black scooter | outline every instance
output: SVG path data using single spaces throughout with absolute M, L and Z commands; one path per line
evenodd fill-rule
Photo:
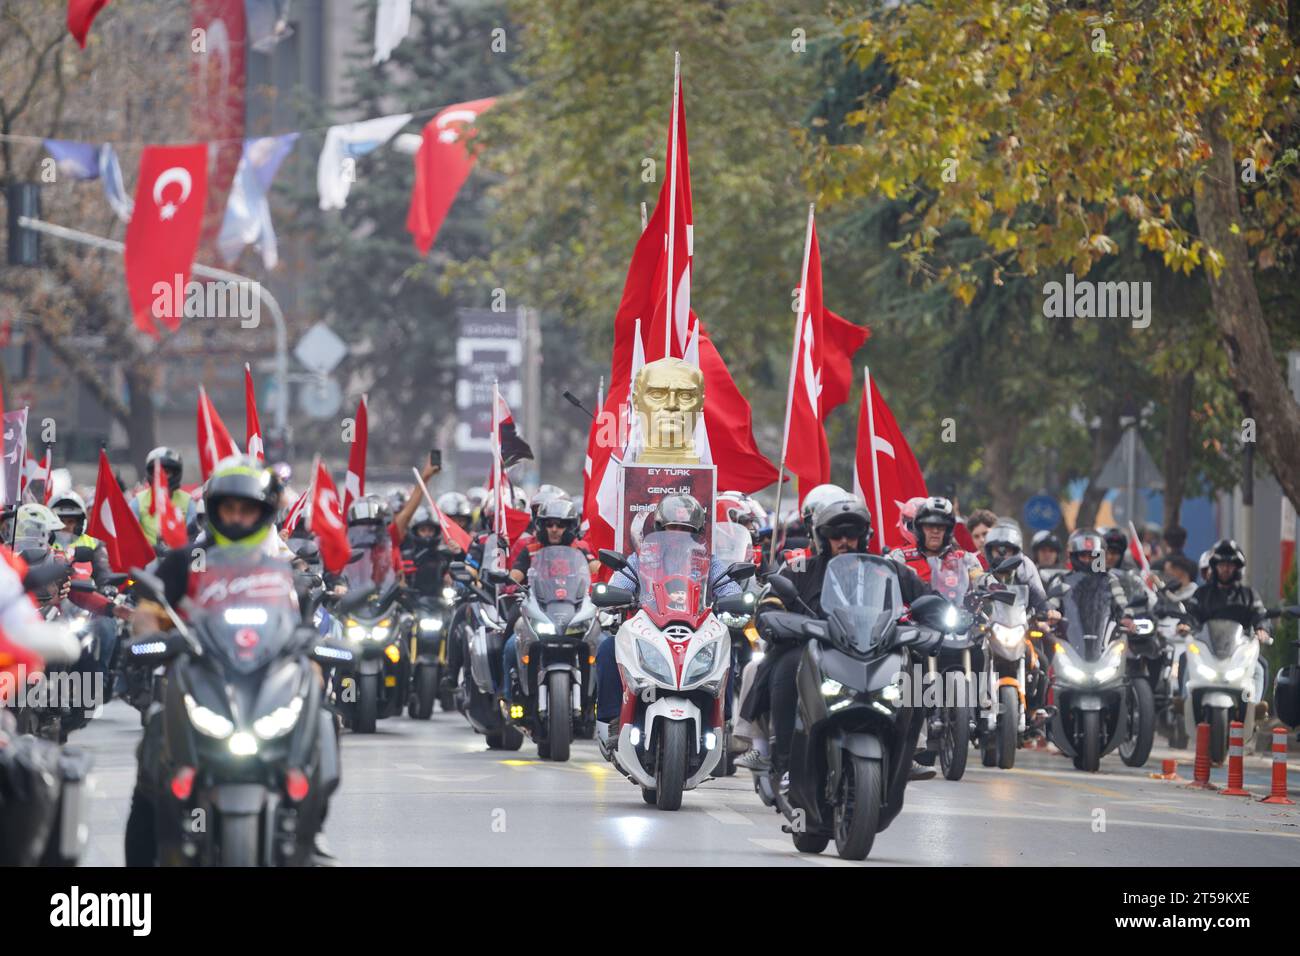
M 153 826 L 161 865 L 270 866 L 304 865 L 312 861 L 313 840 L 320 827 L 328 798 L 339 782 L 338 746 L 332 714 L 323 706 L 323 688 L 311 662 L 341 668 L 354 663 L 350 645 L 322 637 L 307 623 L 314 607 L 294 600 L 298 582 L 285 564 L 268 557 L 252 561 L 211 551 L 190 624 L 183 622 L 165 598 L 163 582 L 141 569 L 131 569 L 137 594 L 161 605 L 175 629 L 135 639 L 127 649 L 143 666 L 167 665 L 162 702 L 152 707 L 141 753 L 140 794 L 149 804 L 141 825 Z M 339 600 L 343 612 L 370 596 L 362 589 Z
M 804 641 L 797 677 L 798 707 L 790 759 L 788 795 L 777 790 L 770 774 L 757 775 L 756 786 L 762 800 L 785 814 L 795 847 L 803 853 L 821 853 L 834 837 L 839 857 L 858 861 L 867 858 L 876 837 L 900 812 L 924 713 L 919 700 L 907 700 L 901 686 L 913 664 L 938 651 L 945 632 L 961 626 L 963 613 L 943 597 L 927 594 L 907 609 L 902 602 L 892 561 L 875 555 L 851 554 L 836 556 L 827 567 L 822 602 L 825 620 L 791 612 L 765 612 L 758 619 L 759 632 L 770 642 Z M 790 608 L 803 604 L 790 581 L 774 574 L 767 579 L 772 591 Z M 827 590 L 838 587 L 844 600 L 834 603 Z M 873 593 L 853 585 L 874 578 Z

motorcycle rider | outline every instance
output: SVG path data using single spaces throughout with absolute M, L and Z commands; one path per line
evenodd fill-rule
M 1067 540 L 1070 568 L 1061 580 L 1075 596 L 1076 605 L 1081 608 L 1093 601 L 1109 602 L 1110 617 L 1126 630 L 1133 631 L 1133 621 L 1126 613 L 1127 595 L 1120 580 L 1107 566 L 1105 542 L 1101 534 L 1091 529 L 1076 529 Z
M 1027 586 L 1029 608 L 1037 616 L 1054 621 L 1060 616 L 1058 612 L 1049 608 L 1045 591 L 1038 569 L 1030 559 L 1022 553 L 1023 537 L 1019 526 L 1006 519 L 1000 519 L 985 535 L 984 553 L 992 569 L 1010 557 L 1021 556 L 1021 564 L 1016 568 L 997 577 L 990 569 L 981 576 L 981 584 L 993 579 L 1005 584 L 1021 584 Z
M 1035 566 L 1041 571 L 1049 569 L 1059 569 L 1059 563 L 1062 549 L 1060 540 L 1052 530 L 1040 530 L 1035 533 L 1031 541 L 1031 553 Z
M 596 654 L 597 705 L 596 724 L 598 738 L 610 742 L 616 741 L 619 733 L 618 719 L 623 695 L 622 678 L 616 663 L 616 643 L 612 634 L 604 634 Z M 653 531 L 681 531 L 699 538 L 703 535 L 706 513 L 700 503 L 690 494 L 670 494 L 661 499 L 653 514 Z M 728 566 L 710 555 L 709 590 L 714 599 L 741 593 L 740 584 L 724 577 Z M 627 566 L 613 574 L 608 585 L 639 594 L 638 558 L 636 552 L 627 556 Z
M 532 542 L 540 537 L 539 520 L 539 511 L 545 503 L 555 499 L 569 499 L 569 495 L 562 489 L 555 485 L 545 484 L 540 486 L 529 501 L 531 520 L 527 530 L 518 536 L 512 544 L 506 566 L 513 568 L 518 557 Z
M 235 455 L 218 463 L 206 483 L 205 498 L 210 540 L 193 548 L 169 551 L 158 560 L 154 573 L 162 581 L 166 598 L 181 616 L 187 614 L 189 597 L 197 593 L 204 583 L 206 562 L 195 562 L 191 551 L 221 549 L 224 555 L 247 560 L 250 565 L 267 557 L 266 538 L 275 537 L 273 529 L 281 487 L 273 473 L 252 457 Z M 157 785 L 150 777 L 157 765 L 163 730 L 161 711 L 151 715 L 137 751 L 137 778 L 125 835 L 126 866 L 153 866 L 157 852 L 151 793 Z M 133 625 L 137 638 L 143 638 L 171 625 L 161 606 L 142 600 L 136 611 Z M 321 742 L 322 752 L 337 756 L 337 741 L 332 738 Z M 331 856 L 321 837 L 317 837 L 316 852 L 319 857 Z
M 150 483 L 136 496 L 132 499 L 130 504 L 150 545 L 156 546 L 159 538 L 158 518 L 151 514 L 152 492 L 152 478 L 156 461 L 160 463 L 166 479 L 172 502 L 183 517 L 189 519 L 192 502 L 192 496 L 180 487 L 183 471 L 183 463 L 179 453 L 166 446 L 158 446 L 148 453 L 143 474 Z
M 107 548 L 103 542 L 85 533 L 87 516 L 85 502 L 76 492 L 68 491 L 52 499 L 49 508 L 62 523 L 62 530 L 55 533 L 54 549 L 67 553 L 70 557 L 78 546 L 94 550 L 94 555 L 89 563 L 89 573 L 96 586 L 103 586 L 112 572 L 109 566 Z
M 983 549 L 985 539 L 990 530 L 996 525 L 998 519 L 995 513 L 987 509 L 977 509 L 964 521 L 977 550 Z
M 827 566 L 834 557 L 845 554 L 865 553 L 873 533 L 870 512 L 858 498 L 847 496 L 821 504 L 814 513 L 812 523 L 818 554 L 800 571 L 788 564 L 777 573 L 794 583 L 802 604 L 787 609 L 776 595 L 769 594 L 757 610 L 759 618 L 766 610 L 784 610 L 821 616 L 820 596 Z M 780 786 L 786 774 L 792 744 L 797 705 L 796 672 L 801 657 L 802 643 L 775 643 L 768 650 L 750 693 L 742 703 L 741 716 L 752 723 L 768 714 L 771 728 L 771 776 Z M 896 562 L 902 600 L 909 604 L 930 590 L 913 569 L 903 562 Z M 933 769 L 914 767 L 914 780 L 934 776 Z
M 382 592 L 396 582 L 401 572 L 401 555 L 390 530 L 391 513 L 387 502 L 377 495 L 365 495 L 353 501 L 348 508 L 347 521 L 347 538 L 352 548 L 367 552 L 372 583 Z
M 594 575 L 600 567 L 588 545 L 577 537 L 580 519 L 576 504 L 567 498 L 551 495 L 539 507 L 536 519 L 536 535 L 522 550 L 514 561 L 509 575 L 517 583 L 523 583 L 527 578 L 534 556 L 545 547 L 571 547 L 577 550 L 587 559 L 589 572 Z M 508 702 L 513 699 L 512 665 L 516 658 L 517 637 L 515 627 L 521 614 L 521 603 L 517 601 L 512 605 L 506 624 L 509 635 L 503 645 L 503 695 Z
M 1242 582 L 1246 559 L 1235 540 L 1225 538 L 1219 540 L 1208 553 L 1209 581 L 1199 586 L 1183 606 L 1197 628 L 1212 620 L 1231 620 L 1252 631 L 1261 644 L 1272 644 L 1271 628 L 1266 606 L 1257 591 Z M 1256 687 L 1267 687 L 1267 674 L 1262 655 L 1256 665 Z M 1184 654 L 1179 667 L 1180 681 L 1179 695 L 1181 698 L 1187 668 Z M 1188 633 L 1193 628 L 1186 623 L 1178 625 L 1181 633 Z
M 1150 594 L 1146 588 L 1139 573 L 1132 568 L 1132 561 L 1128 554 L 1128 535 L 1119 527 L 1111 527 L 1103 530 L 1103 538 L 1105 542 L 1107 567 L 1114 573 L 1123 587 L 1129 603 L 1149 609 L 1152 603 Z
M 938 593 L 951 597 L 946 591 L 950 586 L 955 586 L 956 580 L 948 580 L 954 574 L 965 573 L 972 583 L 984 572 L 979 557 L 956 546 L 953 539 L 956 523 L 956 516 L 951 500 L 934 495 L 918 507 L 912 522 L 916 538 L 916 547 L 893 550 L 889 556 L 911 568 L 921 579 Z

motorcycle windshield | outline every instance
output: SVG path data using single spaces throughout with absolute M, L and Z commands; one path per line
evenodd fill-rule
M 1246 642 L 1246 631 L 1239 622 L 1221 619 L 1211 619 L 1206 624 L 1206 630 L 1211 648 L 1216 657 L 1222 660 L 1228 660 L 1237 648 Z
M 831 626 L 832 635 L 850 651 L 865 655 L 875 650 L 888 629 L 904 610 L 895 562 L 887 558 L 868 554 L 844 554 L 833 558 L 827 565 L 821 593 L 821 607 Z
M 970 571 L 963 555 L 949 553 L 938 559 L 931 558 L 931 587 L 935 592 L 940 594 L 958 607 L 964 606 L 965 597 L 970 588 Z
M 708 613 L 709 557 L 703 543 L 690 534 L 682 531 L 661 531 L 645 535 L 637 553 L 640 584 L 640 605 L 657 625 L 662 627 L 673 621 L 684 621 L 696 627 Z
M 1089 635 L 1105 638 L 1112 610 L 1113 595 L 1108 574 L 1074 574 L 1070 589 L 1063 598 L 1062 612 L 1067 622 L 1067 638 L 1073 647 L 1082 652 L 1086 650 L 1084 636 Z
M 383 542 L 370 544 L 371 537 L 363 535 L 363 542 L 351 542 L 354 548 L 363 548 L 363 554 L 359 559 L 346 565 L 343 573 L 350 589 L 363 588 L 375 584 L 378 593 L 382 593 L 396 581 L 396 574 L 393 564 L 391 547 L 385 534 Z
M 586 556 L 576 548 L 564 546 L 544 547 L 533 556 L 529 572 L 530 583 L 533 595 L 538 604 L 544 607 L 556 602 L 576 604 L 582 601 L 590 586 L 590 573 Z
M 236 670 L 247 673 L 258 669 L 282 654 L 291 641 L 300 617 L 293 575 L 288 563 L 269 556 L 218 548 L 207 551 L 207 568 L 198 574 L 198 587 L 187 607 L 188 616 L 194 622 L 202 644 Z
M 1027 585 L 1012 585 L 1004 589 L 1015 595 L 1015 603 L 1004 603 L 1000 601 L 993 601 L 989 612 L 990 622 L 1009 627 L 1022 626 L 1027 623 L 1027 611 L 1029 591 Z
M 713 525 L 712 540 L 714 556 L 724 565 L 747 562 L 752 559 L 753 546 L 750 532 L 743 526 L 734 522 L 718 522 Z

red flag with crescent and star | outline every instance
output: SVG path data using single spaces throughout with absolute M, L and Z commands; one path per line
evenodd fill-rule
M 184 315 L 185 291 L 202 227 L 207 185 L 207 145 L 202 143 L 177 146 L 148 146 L 142 151 L 133 213 L 125 234 L 125 273 L 135 325 L 142 331 L 158 339 L 157 318 L 173 332 L 178 328 Z

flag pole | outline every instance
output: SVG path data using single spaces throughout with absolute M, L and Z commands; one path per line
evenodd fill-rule
M 874 414 L 869 367 L 864 367 L 865 379 L 865 400 L 868 418 L 869 450 L 874 490 L 875 510 L 875 519 L 877 523 L 881 523 L 883 514 L 878 466 L 876 455 L 876 438 L 874 426 Z M 878 538 L 880 549 L 879 553 L 883 554 L 886 546 L 885 539 L 885 531 L 883 524 L 878 530 Z
M 784 544 L 784 525 L 781 519 L 780 509 L 788 447 L 788 441 L 800 338 L 807 307 L 807 283 L 814 215 L 814 204 L 809 202 L 804 253 L 799 291 L 799 307 L 797 311 L 789 373 L 785 416 L 784 420 L 775 513 L 775 520 L 778 526 L 773 535 L 773 557 L 777 553 L 778 535 L 780 544 Z
M 673 328 L 675 323 L 673 276 L 677 176 L 678 136 L 678 112 L 680 81 L 680 52 L 675 52 L 674 63 L 673 103 L 670 136 L 670 195 L 667 240 L 667 287 L 665 309 L 666 317 L 665 328 L 665 357 L 672 357 Z
M 505 506 L 502 485 L 503 480 L 500 441 L 500 422 L 499 418 L 500 400 L 498 381 L 494 378 L 493 389 L 493 434 L 492 438 L 494 491 L 496 498 L 496 504 L 493 533 L 497 535 L 502 535 L 506 525 L 504 510 Z
M 645 201 L 641 201 L 640 206 L 641 224 L 642 232 L 644 232 L 648 224 L 647 205 Z

